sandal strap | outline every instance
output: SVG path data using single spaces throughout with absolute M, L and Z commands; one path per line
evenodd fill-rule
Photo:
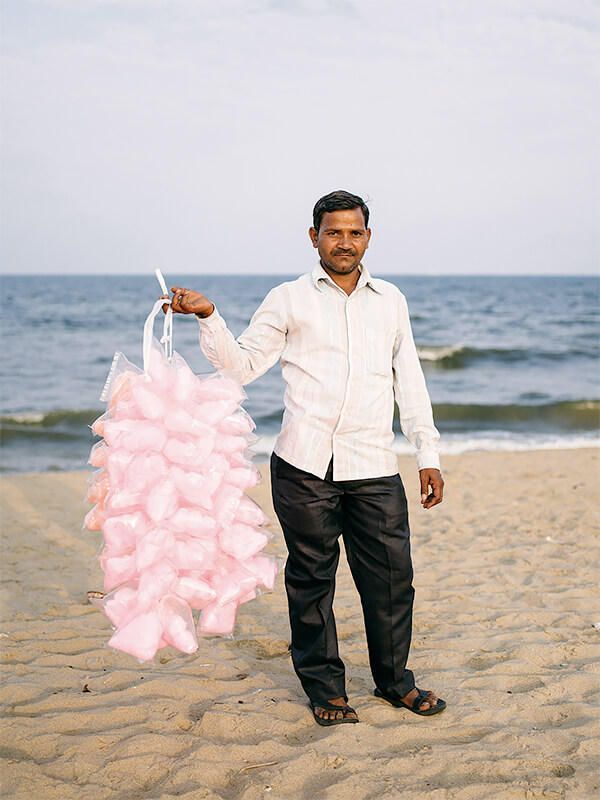
M 413 700 L 412 706 L 413 710 L 418 711 L 420 707 L 423 702 L 430 702 L 427 700 L 429 693 L 427 690 L 417 689 L 418 693 L 417 697 Z
M 353 708 L 348 705 L 342 706 L 337 705 L 325 700 L 319 701 L 315 701 L 311 700 L 310 703 L 313 710 L 316 708 L 321 708 L 325 710 L 337 711 L 341 711 L 345 713 L 352 713 L 356 714 L 356 712 Z

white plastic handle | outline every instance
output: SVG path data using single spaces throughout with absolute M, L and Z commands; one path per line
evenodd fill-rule
M 155 303 L 144 324 L 143 337 L 143 368 L 146 373 L 148 369 L 150 354 L 152 346 L 152 341 L 154 322 L 155 318 L 165 303 L 165 299 L 160 298 Z M 163 335 L 160 341 L 164 345 L 165 353 L 168 359 L 171 360 L 173 352 L 173 314 L 171 306 L 169 301 L 169 306 L 165 315 L 163 330 Z M 168 295 L 168 291 L 163 276 L 159 269 L 155 269 L 155 273 L 164 294 Z

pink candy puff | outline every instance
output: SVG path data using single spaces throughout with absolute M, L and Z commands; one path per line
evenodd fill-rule
M 171 592 L 177 580 L 177 571 L 172 563 L 166 559 L 162 559 L 156 561 L 142 572 L 140 575 L 138 586 L 138 595 L 140 604 L 148 606 L 159 600 L 161 596 Z
M 224 477 L 224 481 L 229 484 L 235 486 L 244 491 L 257 485 L 261 479 L 261 475 L 257 468 L 253 466 L 247 467 L 236 467 L 229 470 Z
M 92 447 L 88 461 L 93 467 L 104 467 L 106 460 L 106 456 L 108 449 L 104 443 L 105 442 L 97 442 Z
M 244 567 L 255 576 L 259 584 L 265 588 L 270 590 L 274 588 L 279 566 L 277 561 L 274 557 L 257 555 L 244 561 Z
M 190 607 L 187 602 L 172 594 L 163 597 L 159 603 L 159 612 L 162 625 L 162 635 L 165 641 L 182 652 L 190 654 L 198 649 L 197 637 Z
M 249 602 L 255 599 L 259 594 L 258 589 L 251 589 L 248 593 L 241 597 L 238 601 L 239 605 Z
M 155 453 L 139 454 L 132 459 L 125 476 L 124 483 L 127 490 L 131 492 L 136 492 L 142 494 L 146 493 L 160 479 L 166 476 L 166 467 L 164 459 L 159 455 Z
M 143 421 L 137 423 L 137 429 L 123 434 L 119 441 L 120 445 L 126 450 L 133 453 L 142 452 L 161 452 L 167 441 L 167 436 L 164 430 L 158 425 Z
M 131 387 L 134 382 L 139 378 L 139 375 L 129 369 L 116 376 L 112 384 L 110 400 L 108 406 L 110 410 L 120 401 L 126 400 L 130 397 Z
M 242 436 L 221 434 L 216 437 L 214 448 L 215 452 L 221 453 L 227 456 L 237 452 L 242 452 L 248 448 L 248 440 Z
M 176 541 L 171 531 L 163 528 L 156 528 L 149 531 L 137 544 L 135 552 L 135 557 L 136 568 L 139 574 L 160 558 L 174 559 L 176 555 Z
M 213 500 L 214 514 L 219 524 L 225 528 L 231 525 L 235 517 L 243 495 L 243 490 L 229 484 L 222 484 L 221 486 L 213 496 Z
M 103 533 L 106 544 L 113 550 L 118 552 L 122 552 L 133 549 L 138 541 L 144 537 L 149 529 L 148 522 L 143 514 L 139 511 L 135 511 L 128 514 L 113 516 L 106 519 L 103 525 Z
M 103 597 L 99 602 L 104 612 L 112 624 L 117 628 L 123 627 L 132 617 L 137 615 L 143 610 L 138 607 L 137 596 L 137 591 L 134 584 L 126 584 L 116 589 Z
M 238 402 L 234 399 L 226 397 L 218 400 L 206 400 L 198 404 L 195 408 L 193 414 L 194 418 L 204 423 L 212 426 L 216 426 L 238 408 Z
M 87 513 L 84 519 L 84 528 L 93 531 L 100 530 L 104 522 L 106 516 L 104 510 L 98 505 L 96 505 Z
M 109 476 L 110 482 L 112 486 L 122 485 L 125 481 L 129 467 L 134 457 L 132 454 L 122 448 L 116 447 L 111 447 L 106 449 L 106 470 Z
M 139 420 L 129 419 L 118 419 L 110 417 L 103 424 L 103 435 L 106 442 L 110 448 L 117 448 L 123 436 L 129 432 L 137 430 L 139 424 Z
M 167 477 L 161 480 L 141 498 L 141 504 L 150 519 L 155 523 L 160 523 L 171 516 L 176 512 L 178 505 L 177 491 L 172 480 Z
M 198 633 L 201 635 L 226 635 L 231 634 L 234 628 L 235 624 L 238 606 L 238 602 L 233 602 L 219 606 L 215 601 L 206 606 L 201 612 L 198 627 Z
M 202 472 L 208 480 L 209 491 L 212 496 L 220 486 L 224 477 L 230 468 L 230 464 L 227 458 L 220 454 L 213 452 L 204 460 L 202 467 Z
M 197 610 L 201 609 L 210 602 L 216 598 L 216 592 L 207 581 L 190 573 L 186 574 L 180 573 L 174 590 L 175 594 L 188 602 L 193 609 Z
M 167 362 L 164 354 L 157 344 L 151 349 L 147 373 L 150 377 L 152 382 L 156 384 L 160 389 L 166 393 L 171 391 L 175 382 L 175 371 L 171 368 Z
M 173 396 L 178 406 L 191 406 L 195 404 L 195 394 L 198 387 L 198 379 L 184 361 L 185 360 L 181 359 L 177 361 L 176 376 L 173 391 Z
M 268 536 L 262 531 L 244 523 L 233 523 L 232 525 L 222 529 L 219 535 L 219 541 L 223 551 L 234 558 L 240 561 L 244 561 L 260 552 L 268 542 Z
M 114 556 L 108 555 L 103 551 L 100 557 L 100 564 L 104 572 L 104 588 L 108 591 L 115 588 L 120 584 L 133 579 L 137 577 L 137 573 L 134 556 L 132 554 L 116 555 Z
M 170 519 L 170 527 L 177 534 L 179 538 L 190 537 L 205 537 L 213 535 L 216 533 L 217 524 L 213 517 L 209 515 L 206 511 L 193 508 L 180 507 Z
M 111 484 L 111 492 L 104 504 L 108 518 L 117 515 L 121 515 L 136 510 L 141 502 L 141 496 L 139 492 L 131 492 L 124 487 Z
M 176 562 L 181 570 L 190 570 L 192 569 L 206 571 L 213 569 L 218 550 L 217 544 L 214 539 L 191 539 L 177 540 L 176 547 Z
M 131 388 L 132 400 L 139 411 L 142 418 L 153 420 L 162 419 L 165 415 L 167 408 L 167 402 L 159 395 L 163 393 L 161 389 L 156 383 L 139 382 Z
M 157 609 L 140 614 L 129 621 L 126 625 L 115 632 L 109 641 L 109 646 L 129 654 L 143 661 L 152 660 L 159 646 L 162 636 L 162 623 Z
M 182 441 L 176 438 L 170 439 L 166 444 L 164 450 L 164 455 L 171 463 L 193 469 L 200 469 L 205 459 L 212 451 L 215 438 L 214 434 L 209 438 L 204 438 L 191 441 Z
M 215 400 L 230 399 L 235 400 L 237 406 L 244 400 L 246 396 L 239 383 L 231 378 L 225 376 L 221 373 L 198 378 L 196 392 L 196 399 L 200 402 L 207 400 Z
M 255 424 L 251 417 L 243 409 L 239 409 L 220 422 L 218 426 L 219 433 L 230 435 L 241 435 L 250 433 L 255 429 Z
M 86 500 L 93 503 L 102 504 L 110 489 L 110 482 L 105 470 L 101 469 L 93 475 L 90 485 L 86 494 Z
M 104 436 L 107 421 L 110 419 L 110 415 L 105 412 L 92 423 L 90 427 L 94 434 L 98 436 Z
M 235 514 L 235 522 L 243 522 L 250 525 L 259 526 L 265 523 L 268 519 L 261 507 L 250 498 L 245 496 L 243 496 Z
M 216 593 L 216 598 L 215 602 L 219 605 L 223 605 L 234 601 L 238 601 L 242 597 L 255 588 L 257 584 L 257 580 L 254 575 L 233 559 L 225 556 L 221 563 L 221 567 L 218 573 L 212 576 L 211 581 L 211 585 Z
M 173 483 L 176 489 L 188 503 L 198 506 L 207 510 L 211 510 L 213 505 L 210 493 L 209 494 L 210 483 L 205 476 L 195 472 L 188 472 L 176 466 L 172 466 L 169 472 Z

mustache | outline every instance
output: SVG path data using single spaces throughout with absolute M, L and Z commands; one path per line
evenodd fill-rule
M 355 255 L 356 253 L 357 252 L 353 249 L 348 250 L 336 249 L 337 250 L 333 251 L 332 255 Z

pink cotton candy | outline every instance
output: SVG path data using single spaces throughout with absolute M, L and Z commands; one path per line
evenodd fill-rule
M 109 419 L 109 415 L 105 413 L 96 419 L 90 426 L 94 434 L 98 436 L 104 436 L 105 429 L 106 423 Z
M 165 431 L 161 428 L 155 425 L 143 424 L 135 430 L 123 435 L 119 442 L 124 449 L 132 453 L 141 452 L 158 452 L 162 451 L 167 441 L 167 437 Z
M 215 591 L 208 582 L 191 574 L 181 574 L 174 589 L 174 593 L 188 602 L 193 609 L 197 610 L 202 608 L 210 602 L 215 599 L 216 595 Z
M 243 467 L 231 468 L 224 477 L 224 481 L 244 491 L 257 485 L 260 481 L 261 477 L 259 472 L 253 465 L 251 468 Z
M 139 454 L 133 458 L 127 470 L 124 480 L 127 490 L 143 494 L 147 492 L 162 478 L 166 477 L 166 467 L 164 459 L 160 455 L 153 453 L 147 455 Z
M 91 483 L 86 494 L 86 501 L 94 503 L 103 503 L 110 489 L 110 482 L 105 470 L 101 470 L 94 475 Z
M 232 524 L 239 506 L 243 493 L 241 490 L 234 486 L 227 484 L 223 484 L 218 490 L 213 497 L 213 504 L 215 516 L 220 525 L 226 527 Z
M 166 361 L 162 352 L 157 349 L 152 349 L 150 353 L 149 363 L 147 372 L 151 379 L 166 392 L 172 390 L 175 380 L 175 372 Z
M 140 575 L 138 587 L 138 594 L 140 603 L 150 605 L 154 602 L 159 600 L 161 596 L 170 593 L 176 582 L 177 578 L 177 571 L 173 564 L 167 560 L 160 560 L 154 562 L 151 566 L 144 570 Z
M 254 430 L 255 424 L 249 415 L 240 408 L 232 414 L 221 421 L 218 426 L 218 430 L 220 434 L 233 435 L 242 435 L 250 433 Z
M 198 379 L 184 362 L 177 370 L 175 382 L 173 389 L 173 397 L 178 406 L 195 405 L 195 394 L 198 387 Z
M 196 391 L 196 398 L 199 402 L 207 400 L 226 400 L 235 401 L 235 407 L 236 409 L 245 397 L 243 390 L 237 381 L 222 375 L 214 375 L 199 379 Z
M 147 383 L 138 383 L 132 387 L 131 393 L 132 399 L 140 413 L 143 419 L 158 420 L 164 418 L 167 408 L 167 403 L 153 389 L 156 387 Z
M 186 537 L 207 537 L 212 535 L 216 532 L 217 524 L 214 518 L 205 511 L 194 508 L 189 508 L 183 507 L 178 509 L 170 520 L 170 524 L 175 533 L 181 538 L 184 533 Z
M 162 636 L 168 643 L 185 653 L 190 654 L 199 649 L 192 615 L 188 603 L 173 595 L 167 595 L 159 602 L 159 611 L 162 624 Z
M 216 593 L 216 604 L 223 605 L 238 600 L 250 591 L 256 587 L 257 581 L 256 577 L 233 559 L 229 559 L 228 563 L 223 560 L 220 574 L 213 576 L 211 584 Z
M 195 409 L 193 414 L 194 418 L 206 424 L 213 426 L 217 425 L 232 413 L 237 407 L 237 402 L 231 398 L 225 398 L 217 400 L 206 400 L 198 404 Z
M 269 590 L 273 589 L 278 571 L 278 564 L 274 558 L 266 556 L 256 556 L 244 561 L 244 567 L 255 576 L 259 584 Z
M 139 378 L 139 375 L 129 369 L 120 374 L 115 378 L 111 388 L 111 394 L 108 406 L 111 410 L 117 403 L 121 404 L 130 397 L 131 389 L 132 384 Z
M 165 446 L 164 451 L 165 457 L 172 463 L 184 467 L 188 467 L 194 469 L 200 469 L 207 456 L 212 452 L 214 441 L 214 434 L 209 440 L 209 438 L 192 441 L 184 441 L 174 438 L 169 440 Z
M 134 556 L 129 554 L 114 556 L 108 556 L 104 554 L 100 556 L 100 561 L 104 574 L 104 588 L 108 591 L 125 582 L 137 577 L 137 573 Z
M 257 553 L 268 543 L 268 539 L 267 535 L 258 529 L 243 523 L 235 523 L 223 529 L 218 537 L 223 551 L 240 561 L 244 561 Z
M 106 595 L 102 600 L 103 609 L 106 615 L 113 625 L 118 628 L 122 627 L 134 616 L 140 613 L 140 611 L 137 600 L 137 589 L 133 586 L 125 585 Z
M 105 512 L 97 505 L 86 514 L 84 521 L 84 527 L 92 531 L 100 530 L 105 519 Z
M 109 641 L 109 646 L 127 653 L 143 661 L 152 660 L 161 642 L 163 627 L 157 610 L 138 615 L 130 620 L 126 625 L 115 632 Z
M 205 571 L 213 568 L 218 549 L 217 544 L 214 539 L 188 539 L 183 541 L 178 540 L 176 544 L 176 559 L 180 569 L 201 569 Z
M 103 467 L 106 462 L 106 456 L 108 449 L 104 443 L 105 442 L 98 442 L 91 448 L 90 456 L 88 461 L 92 466 L 97 467 Z
M 143 507 L 148 516 L 153 522 L 158 523 L 172 516 L 178 508 L 178 499 L 176 490 L 173 482 L 169 477 L 161 480 L 143 497 L 142 502 Z
M 230 456 L 235 453 L 244 451 L 248 446 L 248 441 L 242 436 L 233 436 L 222 434 L 216 438 L 214 449 L 216 452 L 224 454 L 226 456 Z
M 215 603 L 208 604 L 201 612 L 198 630 L 199 634 L 210 635 L 226 635 L 231 633 L 234 627 L 238 606 L 238 602 L 233 602 L 228 604 L 219 606 Z
M 259 526 L 263 524 L 267 521 L 267 517 L 259 506 L 247 496 L 243 496 L 235 513 L 235 521 L 242 522 L 252 525 Z
M 173 483 L 178 493 L 189 503 L 203 508 L 207 510 L 211 510 L 213 506 L 211 496 L 209 491 L 210 487 L 209 481 L 203 475 L 193 472 L 187 472 L 179 467 L 173 466 L 170 470 L 170 475 Z
M 112 487 L 119 487 L 124 481 L 130 465 L 134 457 L 134 455 L 118 447 L 107 448 L 106 465 L 106 470 Z
M 134 512 L 132 513 L 113 516 L 106 519 L 103 525 L 104 538 L 107 544 L 114 550 L 126 550 L 134 548 L 137 542 L 145 535 L 148 530 L 149 525 L 147 520 L 141 512 Z
M 135 560 L 137 571 L 141 573 L 145 569 L 161 558 L 175 559 L 176 555 L 176 540 L 170 530 L 163 528 L 155 528 L 148 532 L 146 536 L 137 543 L 135 554 Z

